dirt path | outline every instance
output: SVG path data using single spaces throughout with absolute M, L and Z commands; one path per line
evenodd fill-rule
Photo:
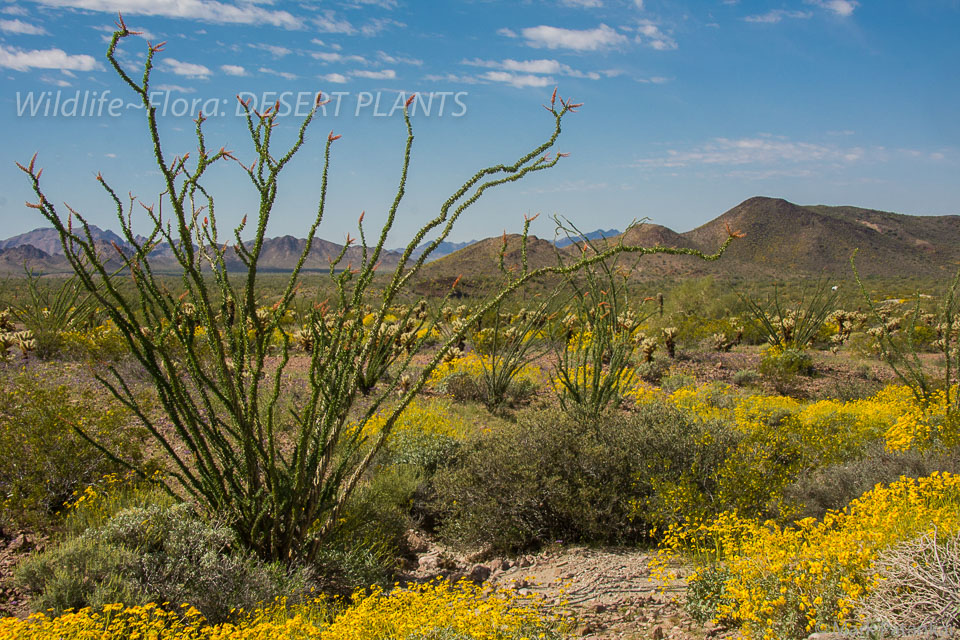
M 566 547 L 512 559 L 496 558 L 478 562 L 478 558 L 460 556 L 422 540 L 416 566 L 406 577 L 412 580 L 424 580 L 442 576 L 455 580 L 464 577 L 500 588 L 515 589 L 521 594 L 540 594 L 551 608 L 576 619 L 573 637 L 589 639 L 660 640 L 664 639 L 697 640 L 732 637 L 711 625 L 699 625 L 673 599 L 683 596 L 684 580 L 676 580 L 659 589 L 660 583 L 651 580 L 649 564 L 653 553 L 632 548 L 604 548 Z

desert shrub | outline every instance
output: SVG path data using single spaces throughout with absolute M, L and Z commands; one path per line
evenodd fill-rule
M 773 385 L 779 393 L 788 393 L 795 390 L 799 376 L 810 376 L 814 371 L 812 359 L 806 351 L 797 348 L 770 346 L 764 350 L 758 369 L 760 374 Z
M 61 332 L 59 336 L 59 348 L 62 356 L 84 360 L 117 360 L 128 353 L 127 345 L 122 334 L 112 322 L 109 321 L 91 328 L 69 329 Z
M 480 365 L 479 375 L 472 378 L 479 399 L 491 410 L 514 405 L 530 396 L 535 389 L 530 383 L 529 371 L 532 367 L 531 363 L 551 348 L 543 331 L 548 319 L 554 295 L 549 296 L 548 301 L 531 308 L 523 307 L 515 313 L 503 313 L 503 305 L 499 304 L 490 309 L 489 321 L 482 317 L 477 321 L 478 330 L 472 334 L 470 341 L 475 352 L 480 355 L 477 359 Z
M 735 451 L 743 439 L 730 421 L 713 418 L 701 418 L 681 410 L 666 401 L 643 404 L 629 422 L 636 431 L 641 453 L 634 474 L 631 503 L 635 523 L 643 523 L 647 529 L 660 529 L 696 514 L 717 513 L 729 507 L 730 494 L 723 485 L 730 482 L 722 476 L 731 451 Z
M 505 359 L 496 360 L 493 356 L 474 353 L 469 353 L 439 365 L 431 375 L 428 384 L 438 391 L 459 401 L 473 401 L 482 402 L 489 407 L 516 406 L 528 399 L 537 389 L 541 380 L 540 368 L 521 357 L 512 359 L 508 363 Z
M 837 287 L 828 288 L 828 281 L 821 279 L 811 287 L 800 287 L 795 302 L 789 302 L 781 299 L 779 287 L 775 286 L 772 295 L 768 296 L 766 301 L 758 301 L 748 296 L 740 297 L 756 321 L 768 343 L 776 347 L 781 351 L 796 350 L 801 351 L 812 345 L 826 322 L 836 308 L 839 292 Z
M 936 527 L 912 540 L 904 541 L 881 552 L 874 565 L 880 579 L 862 604 L 863 614 L 871 626 L 876 626 L 888 633 L 911 634 L 921 631 L 932 633 L 939 630 L 943 635 L 960 633 L 960 531 L 942 535 Z
M 434 480 L 444 521 L 441 530 L 446 538 L 464 544 L 492 545 L 500 550 L 518 550 L 557 540 L 623 542 L 642 538 L 645 526 L 631 518 L 630 500 L 634 493 L 634 479 L 643 464 L 642 429 L 623 416 L 604 415 L 592 423 L 584 423 L 556 410 L 522 412 L 515 424 L 508 424 L 495 431 L 480 434 L 465 442 L 458 465 L 439 472 Z
M 670 393 L 686 386 L 691 386 L 696 384 L 696 379 L 692 376 L 688 374 L 679 374 L 664 375 L 659 381 L 661 389 L 666 393 Z
M 141 457 L 139 443 L 141 436 L 136 429 L 129 427 L 130 413 L 114 400 L 79 386 L 50 382 L 37 373 L 24 373 L 9 377 L 0 392 L 0 451 L 0 491 L 4 497 L 0 522 L 42 527 L 49 526 L 52 517 L 77 490 L 94 483 L 107 473 L 119 471 L 123 468 L 111 460 L 110 454 L 138 461 Z M 93 435 L 109 454 L 93 446 L 76 432 L 78 427 Z
M 732 378 L 733 383 L 738 386 L 753 386 L 758 384 L 761 378 L 760 374 L 757 371 L 749 369 L 743 369 L 737 371 Z
M 787 526 L 745 518 L 731 511 L 706 520 L 693 520 L 668 528 L 663 537 L 656 573 L 670 575 L 666 564 L 680 552 L 704 559 L 713 557 L 729 575 L 724 581 L 715 580 L 710 560 L 702 560 L 689 581 L 699 582 L 700 602 L 717 602 L 712 617 L 725 619 L 741 626 L 742 637 L 806 638 L 811 632 L 856 626 L 860 621 L 858 605 L 876 586 L 876 561 L 881 552 L 936 527 L 946 535 L 960 531 L 960 477 L 941 472 L 917 479 L 903 479 L 888 485 L 879 485 L 840 511 L 827 513 L 822 520 L 808 518 Z
M 400 557 L 405 551 L 403 547 L 406 531 L 416 524 L 411 515 L 412 500 L 420 485 L 428 479 L 420 468 L 411 464 L 391 464 L 373 467 L 370 474 L 360 483 L 343 510 L 339 527 L 325 545 L 318 563 L 324 574 L 319 578 L 325 590 L 348 594 L 355 590 L 378 584 L 386 586 L 392 582 Z
M 799 475 L 784 491 L 786 502 L 797 506 L 796 519 L 809 517 L 820 518 L 829 511 L 842 509 L 852 501 L 879 484 L 889 484 L 903 477 L 917 478 L 929 475 L 937 471 L 960 473 L 960 450 L 944 453 L 922 452 L 914 450 L 900 451 L 889 451 L 883 441 L 878 441 L 864 447 L 862 454 L 847 460 L 831 463 Z
M 644 362 L 640 362 L 636 367 L 636 374 L 645 381 L 655 384 L 659 383 L 662 385 L 664 379 L 668 378 L 667 374 L 670 368 L 669 363 L 662 359 L 654 359 Z M 676 386 L 683 386 L 681 384 Z
M 35 351 L 40 358 L 50 358 L 59 352 L 64 343 L 63 334 L 68 331 L 81 331 L 89 328 L 92 322 L 99 314 L 94 296 L 87 292 L 82 281 L 75 275 L 62 280 L 58 278 L 44 278 L 26 269 L 26 282 L 29 301 L 14 306 L 14 313 L 32 335 L 36 342 Z
M 16 572 L 16 582 L 33 594 L 30 605 L 37 611 L 53 610 L 57 614 L 71 608 L 91 607 L 97 610 L 117 601 L 129 605 L 167 602 L 175 609 L 182 603 L 188 603 L 200 611 L 206 619 L 215 622 L 227 620 L 233 608 L 251 608 L 260 602 L 301 590 L 306 586 L 305 573 L 290 573 L 279 565 L 264 564 L 241 549 L 229 527 L 201 519 L 189 504 L 180 503 L 172 505 L 157 504 L 120 510 L 101 527 L 88 530 L 22 562 Z

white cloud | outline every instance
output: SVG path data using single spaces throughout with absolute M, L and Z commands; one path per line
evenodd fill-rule
M 382 51 L 378 51 L 377 53 L 380 60 L 388 64 L 407 64 L 415 66 L 420 66 L 424 63 L 422 60 L 403 56 L 393 56 Z
M 340 84 L 348 82 L 348 78 L 344 75 L 339 73 L 331 73 L 327 74 L 318 76 L 320 79 L 331 83 Z
M 12 20 L 0 20 L 0 28 L 3 32 L 8 33 L 27 35 L 48 35 L 48 32 L 42 27 L 33 25 L 22 21 L 18 19 Z
M 72 86 L 70 82 L 61 77 L 53 77 L 45 75 L 40 78 L 42 82 L 54 85 L 58 87 L 67 87 Z
M 370 37 L 376 35 L 390 27 L 397 27 L 401 28 L 406 26 L 405 24 L 396 20 L 388 18 L 375 18 L 360 27 L 360 33 L 364 36 Z
M 662 32 L 658 25 L 649 20 L 641 20 L 637 28 L 637 42 L 643 43 L 652 48 L 658 50 L 673 50 L 678 48 L 676 41 L 666 34 Z
M 29 12 L 21 6 L 17 5 L 9 5 L 0 9 L 0 13 L 10 15 L 23 16 L 27 16 Z
M 189 87 L 173 84 L 161 84 L 154 87 L 155 90 L 170 92 L 187 94 L 196 92 L 196 88 Z
M 310 55 L 316 59 L 327 63 L 338 62 L 353 62 L 367 64 L 368 62 L 364 57 L 357 55 L 346 55 L 334 52 L 314 52 Z
M 731 166 L 764 165 L 765 170 L 773 170 L 778 166 L 786 164 L 815 164 L 821 166 L 825 164 L 841 165 L 856 162 L 865 158 L 867 152 L 861 147 L 844 148 L 769 136 L 736 139 L 718 138 L 686 151 L 671 149 L 663 156 L 638 160 L 636 166 L 655 168 L 674 168 L 701 165 L 727 165 Z
M 586 8 L 598 8 L 603 6 L 602 0 L 560 0 L 561 4 L 569 7 Z
M 274 75 L 289 80 L 293 80 L 299 77 L 295 74 L 287 72 L 279 71 L 264 67 L 258 68 L 258 72 L 269 75 Z
M 461 76 L 454 74 L 442 74 L 444 75 L 429 74 L 424 77 L 425 80 L 435 82 L 450 82 L 466 84 L 476 84 L 480 81 L 472 76 Z
M 815 5 L 828 10 L 841 17 L 848 17 L 852 15 L 860 3 L 855 0 L 805 0 L 807 4 Z
M 265 24 L 288 29 L 299 29 L 303 27 L 302 21 L 286 11 L 265 9 L 252 2 L 244 2 L 237 4 L 215 0 L 32 0 L 44 5 L 114 13 L 120 12 L 130 15 L 142 15 L 189 19 L 228 24 Z
M 504 27 L 497 30 L 496 34 L 506 37 L 510 38 L 514 38 L 518 37 L 517 33 L 512 30 L 508 28 Z
M 338 33 L 348 35 L 352 35 L 356 33 L 356 29 L 349 21 L 336 17 L 335 11 L 329 10 L 324 10 L 322 14 L 315 17 L 313 21 L 320 31 L 326 33 Z
M 574 77 L 592 79 L 600 79 L 602 74 L 595 72 L 581 72 L 572 68 L 568 65 L 552 59 L 542 59 L 521 61 L 510 59 L 500 61 L 477 59 L 462 60 L 462 64 L 484 68 L 497 69 L 510 72 L 517 72 L 529 74 L 556 74 Z M 604 75 L 610 77 L 609 73 Z
M 543 25 L 523 29 L 522 34 L 530 47 L 556 49 L 561 48 L 582 51 L 591 51 L 623 44 L 627 42 L 627 38 L 604 23 L 595 29 L 578 30 L 568 29 Z
M 781 22 L 784 18 L 799 19 L 808 19 L 813 15 L 809 12 L 797 11 L 792 11 L 780 9 L 776 9 L 766 12 L 768 13 L 747 16 L 742 19 L 747 22 L 766 24 L 775 24 Z
M 254 44 L 252 43 L 247 46 L 256 49 L 266 51 L 276 58 L 280 58 L 292 53 L 291 49 L 282 46 L 263 43 L 258 43 Z
M 518 88 L 529 87 L 542 87 L 555 84 L 554 79 L 548 76 L 535 75 L 529 74 L 517 74 L 504 71 L 489 71 L 478 77 L 482 79 L 493 82 L 506 83 Z
M 88 71 L 102 68 L 100 64 L 94 57 L 82 54 L 78 55 L 70 55 L 60 49 L 55 48 L 42 50 L 24 50 L 0 44 L 0 68 L 7 68 L 19 71 L 26 71 L 31 68 Z
M 394 70 L 390 69 L 383 69 L 385 70 L 376 71 L 356 70 L 351 72 L 351 76 L 370 79 L 383 80 L 396 78 L 396 74 Z
M 165 58 L 160 61 L 160 66 L 177 75 L 193 78 L 199 78 L 204 79 L 208 77 L 212 74 L 211 70 L 207 67 L 201 64 L 183 62 L 173 58 Z
M 232 76 L 243 76 L 248 75 L 244 67 L 239 65 L 227 65 L 221 65 L 220 69 L 225 73 Z

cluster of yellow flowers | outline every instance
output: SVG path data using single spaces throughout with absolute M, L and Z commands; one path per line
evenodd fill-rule
M 444 580 L 385 593 L 377 588 L 368 594 L 356 594 L 346 607 L 322 597 L 306 604 L 291 604 L 282 599 L 262 608 L 247 612 L 239 611 L 235 622 L 208 625 L 197 610 L 184 604 L 180 613 L 168 611 L 155 604 L 128 608 L 119 604 L 106 606 L 101 612 L 85 609 L 52 618 L 38 613 L 25 620 L 10 618 L 0 619 L 0 640 L 77 640 L 84 638 L 115 640 L 139 638 L 158 640 L 377 640 L 417 638 L 496 640 L 515 640 L 539 638 L 554 638 L 561 620 L 541 614 L 538 600 L 502 591 L 486 591 L 465 581 L 452 585 Z
M 490 356 L 473 353 L 469 353 L 440 364 L 435 368 L 427 382 L 428 385 L 435 388 L 443 383 L 448 377 L 459 374 L 466 374 L 475 378 L 482 376 L 485 369 L 489 370 L 493 363 Z M 527 363 L 523 365 L 514 380 L 521 383 L 539 384 L 542 379 L 542 371 L 537 365 Z
M 127 345 L 123 335 L 112 321 L 108 320 L 102 324 L 89 329 L 70 329 L 60 332 L 59 336 L 62 343 L 62 348 L 68 352 L 86 356 L 112 358 L 119 357 L 126 351 Z
M 889 450 L 898 451 L 927 446 L 936 438 L 948 445 L 960 441 L 960 426 L 949 419 L 945 391 L 937 392 L 929 403 L 923 404 L 904 385 L 890 385 L 871 397 L 850 401 L 830 399 L 807 404 L 786 396 L 767 396 L 756 394 L 739 394 L 728 385 L 718 384 L 682 387 L 669 395 L 638 380 L 623 393 L 636 404 L 667 402 L 703 420 L 723 420 L 735 423 L 738 429 L 749 435 L 770 431 L 770 421 L 776 417 L 778 430 L 789 429 L 817 452 L 821 461 L 828 462 L 844 458 L 852 448 L 859 449 L 866 442 L 883 437 Z
M 392 433 L 396 434 L 409 431 L 432 435 L 440 435 L 460 439 L 468 433 L 468 426 L 455 419 L 450 419 L 453 414 L 450 401 L 445 399 L 431 400 L 418 398 L 405 408 L 394 424 Z M 371 437 L 379 433 L 388 417 L 393 411 L 387 410 L 377 414 L 363 425 L 363 436 Z
M 878 582 L 872 565 L 879 551 L 935 528 L 946 534 L 960 531 L 960 476 L 940 472 L 918 479 L 903 478 L 889 485 L 878 485 L 841 511 L 828 513 L 822 520 L 808 518 L 783 528 L 771 520 L 763 523 L 728 512 L 710 520 L 691 520 L 668 528 L 662 537 L 660 553 L 655 564 L 658 577 L 670 577 L 670 562 L 681 553 L 718 558 L 723 579 L 721 592 L 717 595 L 716 618 L 742 625 L 742 637 L 770 639 L 804 637 L 812 631 L 841 627 L 846 629 L 859 623 L 856 605 Z M 690 577 L 694 583 L 712 570 L 707 563 Z

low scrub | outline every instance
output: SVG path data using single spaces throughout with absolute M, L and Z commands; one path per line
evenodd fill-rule
M 96 482 L 105 474 L 122 470 L 104 451 L 131 460 L 143 460 L 138 443 L 142 436 L 128 425 L 131 415 L 117 402 L 77 386 L 51 382 L 38 374 L 22 373 L 6 379 L 0 393 L 0 490 L 4 498 L 0 512 L 0 523 L 4 526 L 24 526 L 44 529 L 52 526 L 55 515 L 76 491 Z M 97 438 L 102 450 L 95 447 L 77 433 L 76 427 Z

